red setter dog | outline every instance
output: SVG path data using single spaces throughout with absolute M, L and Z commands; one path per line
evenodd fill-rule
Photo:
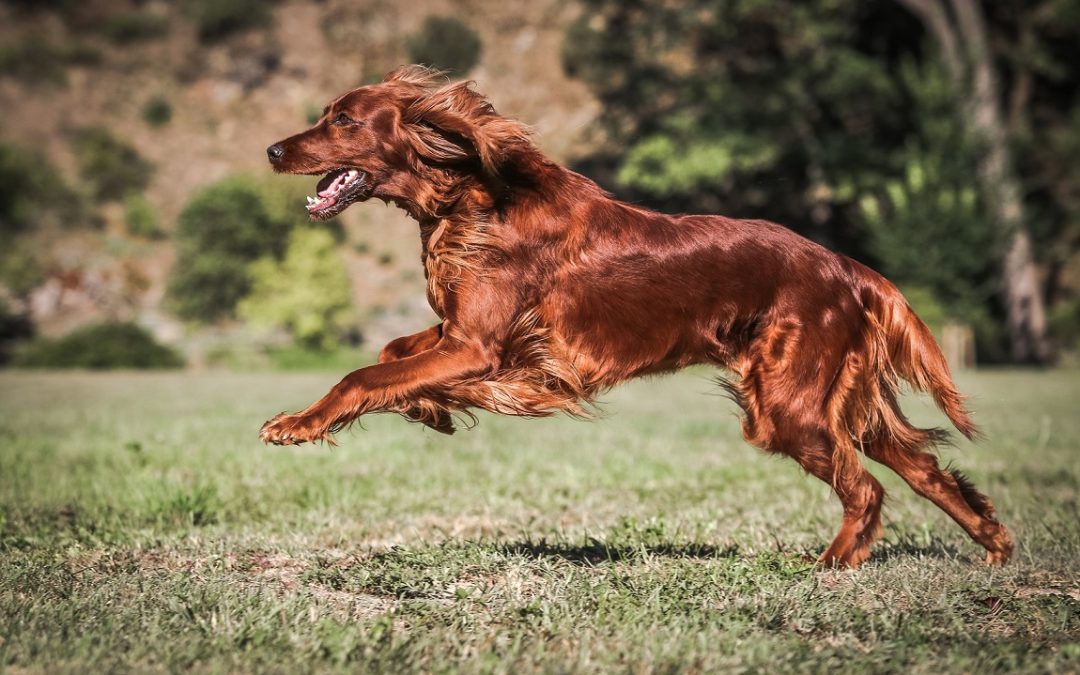
M 899 378 L 930 394 L 960 432 L 970 438 L 976 433 L 931 333 L 892 284 L 868 268 L 770 222 L 702 215 L 666 216 L 613 199 L 591 181 L 549 160 L 532 144 L 525 126 L 501 116 L 467 83 L 440 83 L 436 73 L 416 66 L 391 71 L 382 83 L 356 89 L 332 101 L 314 127 L 267 148 L 275 171 L 324 175 L 307 207 L 312 219 L 325 219 L 372 197 L 397 204 L 419 222 L 429 301 L 442 322 L 419 333 L 393 340 L 382 351 L 377 364 L 350 373 L 322 399 L 297 414 L 279 415 L 262 426 L 261 439 L 280 445 L 325 440 L 361 415 L 389 410 L 445 433 L 454 431 L 452 414 L 474 407 L 508 415 L 543 416 L 559 411 L 583 416 L 596 395 L 629 378 L 707 362 L 727 369 L 737 376 L 725 385 L 745 413 L 741 431 L 752 445 L 788 456 L 834 488 L 845 510 L 840 531 L 820 559 L 825 565 L 858 566 L 880 531 L 883 488 L 858 459 L 860 452 L 897 472 L 915 491 L 940 507 L 986 550 L 988 564 L 1005 563 L 1014 547 L 988 499 L 957 471 L 943 470 L 928 448 L 945 437 L 943 430 L 915 428 L 896 403 Z

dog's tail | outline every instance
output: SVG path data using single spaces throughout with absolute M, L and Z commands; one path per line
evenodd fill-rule
M 910 307 L 898 288 L 875 273 L 869 283 L 863 287 L 862 300 L 887 359 L 885 367 L 907 382 L 917 391 L 928 392 L 942 411 L 951 421 L 958 431 L 969 439 L 974 439 L 979 432 L 964 405 L 964 398 L 956 389 L 947 361 L 929 329 Z M 887 426 L 892 426 L 891 420 L 886 420 Z

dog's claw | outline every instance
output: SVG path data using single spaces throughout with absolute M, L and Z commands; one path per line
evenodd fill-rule
M 327 439 L 329 433 L 324 429 L 310 424 L 308 418 L 298 415 L 288 415 L 283 412 L 264 423 L 259 433 L 260 441 L 278 446 L 289 445 L 299 445 L 309 442 Z

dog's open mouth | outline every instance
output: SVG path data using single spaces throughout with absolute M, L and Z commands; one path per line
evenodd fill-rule
M 324 220 L 335 216 L 360 197 L 365 185 L 366 174 L 356 169 L 343 169 L 331 171 L 317 183 L 315 197 L 307 197 L 308 203 L 306 208 L 311 218 L 315 220 Z

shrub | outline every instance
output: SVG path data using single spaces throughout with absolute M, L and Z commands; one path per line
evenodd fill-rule
M 1054 307 L 1050 313 L 1049 321 L 1052 334 L 1058 346 L 1067 351 L 1080 349 L 1080 299 L 1073 298 L 1059 303 Z
M 88 127 L 77 131 L 74 140 L 74 152 L 80 173 L 98 199 L 104 200 L 117 199 L 133 191 L 141 191 L 149 182 L 152 166 L 130 145 L 116 138 L 109 130 L 102 127 Z
M 44 281 L 45 275 L 44 267 L 39 248 L 29 236 L 23 235 L 5 242 L 4 248 L 0 252 L 0 283 L 17 296 L 25 296 L 38 285 Z
M 139 41 L 152 39 L 164 36 L 168 33 L 168 23 L 165 17 L 145 12 L 136 11 L 119 14 L 110 17 L 103 26 L 103 32 L 108 39 L 115 44 L 124 45 Z
M 27 314 L 20 314 L 11 310 L 7 303 L 0 299 L 0 364 L 7 363 L 11 356 L 13 345 L 19 341 L 32 337 L 34 333 L 34 327 Z
M 205 42 L 212 42 L 220 40 L 236 32 L 247 29 L 266 26 L 270 24 L 272 16 L 270 3 L 260 0 L 188 0 L 187 4 L 188 12 L 196 22 L 199 39 Z
M 55 171 L 44 158 L 37 154 L 6 144 L 0 144 L 0 233 L 5 239 L 30 227 L 41 210 L 41 204 L 48 204 L 53 200 L 50 194 L 54 189 Z
M 202 189 L 189 202 L 179 217 L 177 235 L 178 258 L 170 279 L 168 293 L 174 309 L 181 318 L 207 323 L 233 316 L 237 304 L 249 291 L 251 284 L 249 263 L 266 256 L 281 257 L 291 224 L 287 220 L 273 217 L 267 207 L 262 191 L 256 183 L 244 177 L 231 177 Z
M 45 218 L 56 217 L 64 224 L 78 223 L 96 220 L 86 211 L 84 199 L 67 185 L 53 165 L 39 153 L 11 145 L 0 143 L 0 236 L 7 240 L 16 234 L 29 231 Z
M 239 304 L 240 315 L 256 324 L 284 327 L 298 343 L 307 348 L 323 350 L 336 346 L 349 328 L 352 317 L 350 285 L 343 265 L 337 255 L 335 238 L 323 229 L 306 227 L 292 231 L 284 259 L 279 262 L 267 256 L 251 265 L 252 289 L 250 295 Z
M 164 96 L 158 95 L 148 100 L 142 107 L 141 114 L 143 120 L 153 127 L 160 127 L 165 125 L 171 120 L 172 112 L 172 108 L 168 101 Z
M 59 339 L 43 339 L 37 340 L 16 351 L 12 364 L 19 367 L 108 369 L 117 368 L 158 369 L 183 367 L 184 359 L 178 352 L 157 342 L 147 331 L 133 323 L 123 322 L 108 322 L 78 329 Z
M 459 20 L 453 17 L 428 16 L 419 31 L 408 38 L 407 45 L 410 58 L 414 63 L 420 63 L 458 74 L 465 74 L 478 63 L 482 47 L 481 40 L 475 31 Z
M 152 239 L 160 237 L 162 233 L 160 228 L 158 216 L 152 204 L 142 194 L 132 193 L 125 198 L 124 217 L 128 232 L 134 236 Z

